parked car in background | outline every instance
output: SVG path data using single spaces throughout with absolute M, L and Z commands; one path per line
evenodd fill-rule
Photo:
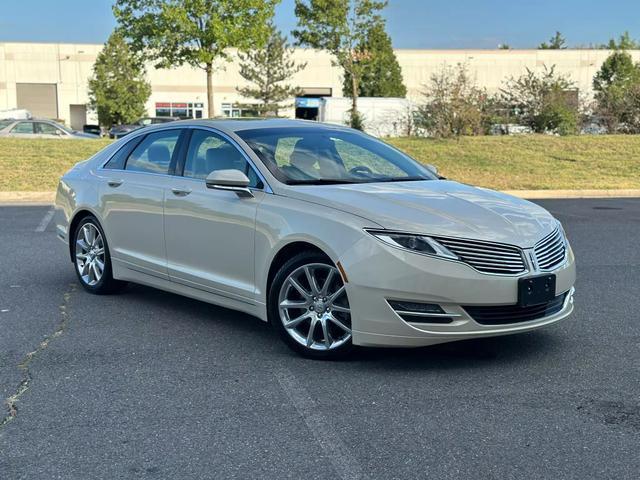
M 50 138 L 73 139 L 96 139 L 100 136 L 76 131 L 54 121 L 48 120 L 32 119 L 34 120 L 17 120 L 3 121 L 0 125 L 0 137 L 35 138 Z
M 85 124 L 87 125 L 83 125 L 83 132 L 100 136 L 102 135 L 101 129 L 99 125 L 91 124 Z
M 166 123 L 175 121 L 180 119 L 177 117 L 144 117 L 132 124 L 114 125 L 109 131 L 109 137 L 113 139 L 121 138 L 138 129 L 149 125 Z

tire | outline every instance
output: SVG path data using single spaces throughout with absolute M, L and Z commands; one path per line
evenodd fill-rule
M 89 215 L 81 219 L 73 233 L 72 256 L 75 271 L 79 281 L 83 288 L 90 293 L 100 295 L 114 293 L 120 291 L 127 283 L 113 279 L 112 267 L 108 245 L 102 228 L 94 216 Z
M 307 358 L 322 359 L 338 359 L 346 357 L 353 351 L 351 332 L 351 315 L 346 290 L 341 276 L 338 270 L 326 256 L 317 252 L 310 251 L 298 254 L 287 261 L 277 272 L 271 285 L 268 298 L 268 314 L 270 322 L 283 340 L 293 351 Z

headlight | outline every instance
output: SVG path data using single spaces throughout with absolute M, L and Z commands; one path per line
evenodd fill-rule
M 383 242 L 395 247 L 400 248 L 418 253 L 432 255 L 452 259 L 459 260 L 459 257 L 431 237 L 420 235 L 400 233 L 396 233 L 382 230 L 366 230 L 367 232 Z

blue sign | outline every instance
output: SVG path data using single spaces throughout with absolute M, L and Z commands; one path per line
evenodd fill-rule
M 297 97 L 296 100 L 296 107 L 301 108 L 319 108 L 320 104 L 320 98 Z

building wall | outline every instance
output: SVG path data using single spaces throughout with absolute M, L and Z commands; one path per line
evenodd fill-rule
M 466 64 L 480 86 L 486 87 L 490 92 L 496 92 L 507 78 L 521 75 L 528 68 L 538 72 L 555 64 L 558 72 L 569 75 L 575 82 L 582 96 L 592 95 L 592 79 L 610 52 L 601 50 L 397 50 L 397 56 L 402 69 L 409 97 L 418 101 L 425 84 L 432 75 L 447 65 Z M 87 84 L 96 57 L 103 45 L 81 44 L 0 43 L 0 110 L 17 108 L 16 83 L 56 83 L 58 98 L 58 117 L 67 123 L 71 121 L 71 105 L 75 105 L 77 119 L 77 107 L 88 103 Z M 185 66 L 169 70 L 157 70 L 149 65 L 148 76 L 153 92 L 147 104 L 148 115 L 155 115 L 156 103 L 188 103 L 203 104 L 203 116 L 209 116 L 206 110 L 206 79 L 203 71 Z M 292 78 L 291 83 L 302 88 L 330 88 L 333 96 L 342 96 L 341 71 L 332 65 L 331 56 L 325 52 L 299 49 L 295 53 L 296 60 L 307 63 L 307 67 Z M 239 74 L 238 61 L 235 52 L 231 52 L 232 61 L 220 64 L 214 76 L 214 94 L 215 110 L 212 116 L 223 115 L 222 105 L 246 102 L 235 89 L 246 84 Z M 87 122 L 96 123 L 95 115 L 88 111 Z M 293 105 L 282 114 L 293 116 Z M 636 61 L 640 61 L 640 51 L 632 52 Z

